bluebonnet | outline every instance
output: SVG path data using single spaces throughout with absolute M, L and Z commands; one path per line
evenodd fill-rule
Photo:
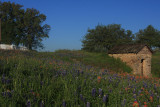
M 81 70 L 81 74 L 84 74 L 83 70 L 82 72 Z
M 99 89 L 99 97 L 102 97 L 103 95 L 103 91 L 100 87 Z
M 112 89 L 109 89 L 110 94 L 112 91 Z
M 62 105 L 64 107 L 66 107 L 66 102 L 67 101 L 63 100 Z
M 104 94 L 103 101 L 105 104 L 108 103 L 108 99 L 109 97 L 107 93 L 105 96 Z
M 43 83 L 44 84 L 42 80 L 40 83 L 42 87 Z
M 136 94 L 135 95 L 134 93 L 133 98 L 136 99 Z
M 31 103 L 30 100 L 28 100 L 26 105 L 28 106 L 26 107 L 31 107 Z
M 12 96 L 11 92 L 8 91 L 7 94 L 10 99 Z
M 138 92 L 138 95 L 140 95 L 141 91 L 140 89 Z
M 41 101 L 40 103 L 40 107 L 44 107 L 44 101 Z
M 148 84 L 144 82 L 143 85 L 144 89 L 145 88 L 149 87 L 146 85 Z
M 4 96 L 6 96 L 6 92 L 2 92 L 2 96 L 6 97 Z
M 126 102 L 126 99 L 124 99 L 122 103 L 122 106 L 125 106 Z
M 87 107 L 90 107 L 90 102 L 87 102 Z
M 84 95 L 80 94 L 80 98 L 83 102 L 83 96 Z
M 133 90 L 133 94 L 136 94 L 136 90 L 134 88 Z
M 157 87 L 155 83 L 154 85 L 154 89 L 157 93 Z
M 1 82 L 2 80 L 2 84 L 5 84 L 6 82 L 5 78 L 5 74 L 3 74 L 2 77 Z
M 11 83 L 11 81 L 12 80 L 8 79 L 6 81 L 7 84 Z
M 79 77 L 80 72 L 81 71 L 77 70 L 77 74 Z
M 96 95 L 96 89 L 94 87 L 92 90 L 92 96 L 95 97 Z
M 63 71 L 61 74 L 64 76 L 68 75 L 67 74 L 67 71 Z
M 12 94 L 8 89 L 7 92 L 3 92 L 1 93 L 3 97 L 7 97 L 11 98 L 12 96 Z

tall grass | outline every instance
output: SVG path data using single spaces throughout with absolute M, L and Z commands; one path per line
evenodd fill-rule
M 5 52 L 0 51 L 0 94 L 0 107 L 10 106 L 13 107 L 25 106 L 30 107 L 38 106 L 53 107 L 53 106 L 58 107 L 86 107 L 120 107 L 118 106 L 128 107 L 133 106 L 133 104 L 137 104 L 140 106 L 144 106 L 145 101 L 149 107 L 154 106 L 158 106 L 160 103 L 159 92 L 160 94 L 159 79 L 148 79 L 136 77 L 131 75 L 111 73 L 107 70 L 101 70 L 97 67 L 89 66 L 82 64 L 86 63 L 84 59 L 88 57 L 93 57 L 89 61 L 93 58 L 97 58 L 97 61 L 100 57 L 105 58 L 104 54 L 95 54 L 80 52 L 76 52 L 74 53 L 70 52 L 62 54 L 61 52 L 49 53 L 36 53 L 28 52 L 30 53 L 16 52 Z M 70 56 L 68 61 L 68 59 L 64 61 L 62 56 Z M 93 61 L 87 65 L 100 62 L 100 60 L 96 62 Z M 94 57 L 90 55 L 95 55 Z
M 152 58 L 151 69 L 152 67 L 151 71 L 153 76 L 156 77 L 160 77 L 160 65 L 159 67 L 160 63 L 160 52 L 157 52 L 153 54 Z

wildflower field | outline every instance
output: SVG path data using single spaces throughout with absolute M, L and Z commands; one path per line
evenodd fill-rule
M 160 106 L 160 88 L 159 84 L 160 80 L 159 78 L 144 78 L 139 76 L 135 76 L 130 73 L 131 69 L 119 60 L 116 60 L 106 55 L 102 54 L 93 54 L 85 52 L 79 51 L 66 51 L 46 52 L 42 53 L 36 52 L 5 51 L 0 50 L 0 107 L 64 107 L 156 107 Z

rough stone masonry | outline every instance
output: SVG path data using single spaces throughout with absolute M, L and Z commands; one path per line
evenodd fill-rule
M 140 75 L 145 77 L 149 77 L 153 76 L 151 74 L 151 63 L 152 53 L 153 53 L 151 49 L 146 45 L 142 44 L 131 44 L 127 45 L 122 45 L 116 46 L 111 50 L 108 52 L 109 56 L 111 56 L 115 58 L 119 58 L 133 69 L 133 72 L 132 73 L 136 75 Z

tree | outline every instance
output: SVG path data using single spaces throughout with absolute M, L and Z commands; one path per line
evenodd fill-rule
M 104 51 L 107 52 L 109 50 L 114 46 L 120 44 L 124 44 L 131 43 L 133 38 L 133 35 L 131 31 L 129 30 L 125 31 L 125 29 L 121 28 L 121 25 L 117 24 L 111 24 L 106 26 L 102 25 L 98 25 L 94 28 L 96 29 L 88 29 L 88 32 L 84 37 L 82 41 L 83 44 L 82 45 L 83 48 L 82 49 L 84 50 L 96 52 L 100 52 Z
M 46 16 L 43 14 L 41 14 L 38 10 L 31 8 L 33 9 L 27 8 L 26 10 L 22 9 L 23 6 L 21 5 L 9 2 L 2 2 L 4 3 L 0 3 L 0 13 L 2 20 L 2 43 L 13 44 L 18 45 L 23 45 L 27 47 L 31 50 L 34 48 L 34 49 L 39 48 L 37 47 L 43 48 L 43 44 L 41 43 L 43 39 L 43 38 L 47 38 L 49 37 L 48 34 L 50 30 L 50 26 L 46 24 L 44 24 L 42 23 L 46 20 Z
M 8 44 L 14 44 L 16 40 L 17 34 L 19 29 L 18 24 L 20 16 L 21 18 L 21 13 L 25 12 L 23 11 L 25 10 L 21 9 L 23 6 L 18 4 L 7 2 L 3 2 L 5 3 L 0 3 L 0 15 L 2 23 L 2 41 L 0 42 Z
M 149 47 L 153 48 L 160 47 L 160 31 L 159 31 L 152 26 L 153 25 L 148 25 L 143 31 L 141 28 L 141 31 L 140 29 L 138 33 L 136 33 L 136 42 L 139 43 L 147 44 Z
M 42 26 L 42 22 L 46 20 L 46 16 L 43 14 L 39 14 L 41 13 L 37 10 L 32 8 L 33 9 L 30 9 L 28 8 L 25 13 L 24 16 L 24 32 L 25 32 L 23 40 L 22 38 L 22 43 L 30 49 L 39 47 L 43 48 L 43 46 L 41 42 L 43 38 L 47 38 L 49 37 L 48 35 L 50 28 L 50 26 L 46 24 Z

